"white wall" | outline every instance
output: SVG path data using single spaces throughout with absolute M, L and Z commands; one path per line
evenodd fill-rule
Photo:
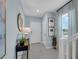
M 6 17 L 6 54 L 4 58 L 2 59 L 15 59 L 15 49 L 16 41 L 16 37 L 18 32 L 17 25 L 17 14 L 19 13 L 20 9 L 18 4 L 18 0 L 7 0 L 7 4 Z
M 44 16 L 42 22 L 42 41 L 45 46 L 47 46 L 47 45 L 46 42 L 47 44 L 46 38 L 47 40 L 47 32 L 46 34 L 47 30 L 47 16 Z
M 48 18 L 50 17 L 54 17 L 56 21 L 56 14 L 54 13 L 49 13 L 51 12 L 47 13 L 43 16 L 42 27 L 42 40 L 46 48 L 52 48 L 52 38 L 48 36 Z

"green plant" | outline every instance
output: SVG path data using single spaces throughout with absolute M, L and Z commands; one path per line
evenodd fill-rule
M 53 39 L 53 41 L 56 41 L 56 36 L 54 34 Z
M 22 37 L 20 40 L 20 46 L 23 46 L 26 40 L 26 38 Z
M 53 37 L 52 35 L 52 44 L 54 49 L 56 49 L 57 42 L 55 34 Z

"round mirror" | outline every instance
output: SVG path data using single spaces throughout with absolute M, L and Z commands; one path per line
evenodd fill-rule
M 17 26 L 19 31 L 22 32 L 23 30 L 23 20 L 20 12 L 17 17 Z

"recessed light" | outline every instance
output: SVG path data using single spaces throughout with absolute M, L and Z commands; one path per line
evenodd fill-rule
M 39 9 L 37 9 L 36 12 L 39 13 Z

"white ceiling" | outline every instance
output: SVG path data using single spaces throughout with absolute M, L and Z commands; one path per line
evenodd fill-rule
M 54 12 L 58 9 L 69 1 L 70 0 L 21 0 L 21 4 L 25 15 L 28 16 L 40 16 L 40 17 L 44 15 L 44 13 L 49 12 Z

